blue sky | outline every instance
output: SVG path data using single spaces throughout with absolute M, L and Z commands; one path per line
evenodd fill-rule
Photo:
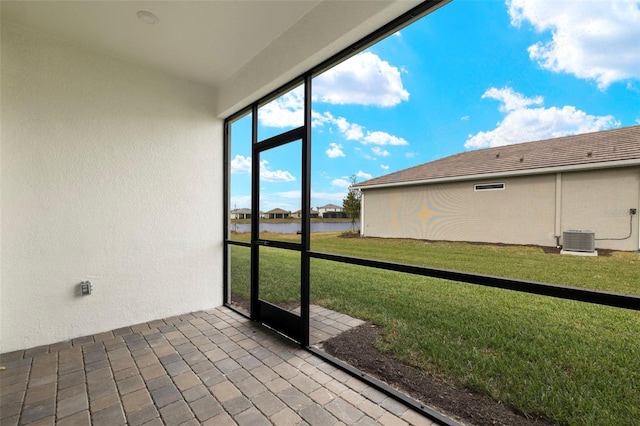
M 640 2 L 623 0 L 569 1 L 486 1 L 456 0 L 314 79 L 313 86 L 312 181 L 312 208 L 331 203 L 341 205 L 347 190 L 350 176 L 356 175 L 359 182 L 464 151 L 640 124 Z M 266 211 L 276 207 L 293 211 L 300 209 L 301 166 L 299 161 L 301 144 L 295 143 L 268 152 L 261 157 L 261 210 Z M 250 208 L 250 120 L 246 118 L 232 124 L 231 208 Z M 263 138 L 302 125 L 302 92 L 294 90 L 261 108 L 259 115 L 259 137 Z

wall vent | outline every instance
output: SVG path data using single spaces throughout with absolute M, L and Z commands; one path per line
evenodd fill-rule
M 590 252 L 595 252 L 595 234 L 593 231 L 585 230 L 568 230 L 563 232 L 563 251 Z

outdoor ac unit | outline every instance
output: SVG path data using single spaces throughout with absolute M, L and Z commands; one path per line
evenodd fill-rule
M 593 231 L 585 230 L 568 230 L 563 232 L 563 250 L 566 251 L 589 252 L 595 252 L 595 234 Z

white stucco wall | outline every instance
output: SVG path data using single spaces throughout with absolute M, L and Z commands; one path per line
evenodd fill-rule
M 222 122 L 214 117 L 216 98 L 208 88 L 181 80 L 3 22 L 2 26 L 1 99 L 1 250 L 0 353 L 46 344 L 173 315 L 219 306 L 222 302 Z M 76 297 L 76 285 L 85 279 L 93 283 L 93 295 Z

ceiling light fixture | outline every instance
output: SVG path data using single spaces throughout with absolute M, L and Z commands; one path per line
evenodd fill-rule
M 151 12 L 142 10 L 137 12 L 137 17 L 143 22 L 150 25 L 154 25 L 158 23 L 159 23 L 159 18 L 154 14 Z

